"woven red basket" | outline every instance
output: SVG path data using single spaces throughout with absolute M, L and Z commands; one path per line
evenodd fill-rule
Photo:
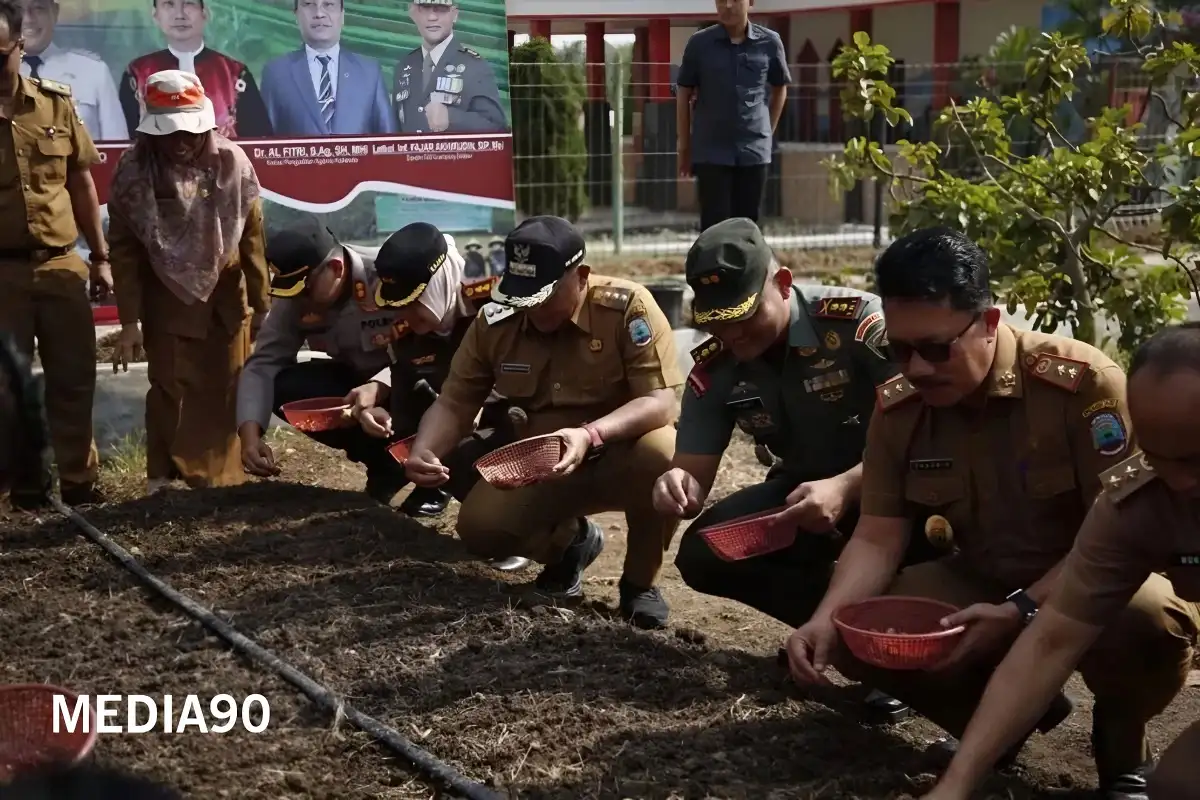
M 512 489 L 537 483 L 551 475 L 553 467 L 561 460 L 566 442 L 554 433 L 521 440 L 497 449 L 477 460 L 474 465 L 483 479 L 496 488 Z
M 283 405 L 280 410 L 287 422 L 299 431 L 310 433 L 352 427 L 357 424 L 350 412 L 350 406 L 340 397 L 324 397 L 294 401 Z
M 90 732 L 84 733 L 82 714 L 74 732 L 66 731 L 65 719 L 60 724 L 60 732 L 54 730 L 54 696 L 61 695 L 66 702 L 68 719 L 75 707 L 78 696 L 67 690 L 51 685 L 25 684 L 0 687 L 0 781 L 7 781 L 21 773 L 57 763 L 74 764 L 85 758 L 94 746 L 96 739 L 94 709 L 88 708 L 85 712 Z
M 411 455 L 411 448 L 416 439 L 416 434 L 389 445 L 388 450 L 389 454 L 398 462 L 403 466 Z
M 962 625 L 947 630 L 940 625 L 941 618 L 960 610 L 953 605 L 922 597 L 880 596 L 844 607 L 835 614 L 834 620 L 848 649 L 858 659 L 873 666 L 896 670 L 920 670 L 936 666 L 952 653 L 965 629 Z
M 726 561 L 737 561 L 785 549 L 794 543 L 797 534 L 795 526 L 770 526 L 771 518 L 788 508 L 782 506 L 746 515 L 701 529 L 699 533 L 716 555 Z

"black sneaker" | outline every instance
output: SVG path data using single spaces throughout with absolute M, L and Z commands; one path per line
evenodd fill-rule
M 644 589 L 635 586 L 622 577 L 619 583 L 619 609 L 622 617 L 637 627 L 645 629 L 660 629 L 666 627 L 669 614 L 669 607 L 659 589 L 655 587 Z
M 546 566 L 539 575 L 535 583 L 537 589 L 547 594 L 565 597 L 579 597 L 582 593 L 582 577 L 587 567 L 593 563 L 603 550 L 604 542 L 603 532 L 596 524 L 585 518 L 578 518 L 579 532 L 557 563 Z
M 437 488 L 415 487 L 408 497 L 400 506 L 400 510 L 409 516 L 416 517 L 436 517 L 445 511 L 451 495 Z

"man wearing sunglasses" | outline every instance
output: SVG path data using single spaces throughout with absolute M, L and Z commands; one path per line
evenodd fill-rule
M 886 316 L 890 351 L 905 374 L 878 387 L 878 408 L 870 425 L 864 457 L 860 518 L 834 573 L 830 589 L 811 619 L 788 640 L 792 676 L 800 683 L 821 682 L 827 665 L 909 703 L 953 736 L 961 736 L 995 667 L 1050 594 L 1082 523 L 1101 490 L 1100 476 L 1126 459 L 1134 446 L 1125 399 L 1125 375 L 1115 363 L 1089 344 L 1054 335 L 1018 331 L 1002 323 L 999 310 L 993 306 L 986 254 L 964 235 L 942 227 L 913 232 L 892 244 L 878 260 L 874 273 Z M 1083 679 L 1095 696 L 1092 743 L 1103 795 L 1110 800 L 1145 797 L 1146 722 L 1161 711 L 1186 680 L 1195 628 L 1191 612 L 1166 581 L 1143 586 L 1079 663 Z M 949 615 L 943 626 L 967 626 L 954 652 L 933 670 L 893 671 L 869 667 L 840 648 L 833 616 L 843 607 L 882 593 L 933 598 L 967 611 Z M 914 519 L 925 519 L 924 535 L 954 550 L 941 559 L 899 570 Z M 1071 703 L 1060 693 L 999 761 L 1010 764 L 1032 730 L 1049 731 L 1071 713 Z M 950 738 L 942 746 L 952 751 L 958 744 Z
M 675 562 L 685 582 L 698 592 L 737 600 L 794 627 L 809 618 L 823 596 L 843 541 L 839 531 L 852 531 L 857 517 L 862 452 L 875 399 L 875 386 L 898 372 L 884 356 L 884 324 L 877 295 L 841 287 L 794 284 L 791 272 L 779 264 L 757 225 L 748 218 L 731 218 L 704 230 L 688 253 L 684 271 L 694 292 L 693 325 L 713 335 L 691 352 L 695 362 L 683 399 L 672 468 L 655 483 L 655 506 L 664 516 L 690 519 L 700 514 L 683 536 Z M 800 531 L 792 544 L 731 563 L 715 553 L 699 532 L 721 522 L 785 507 L 771 522 L 777 530 Z M 771 468 L 763 482 L 740 489 L 700 515 L 735 427 L 754 440 L 760 460 Z M 888 720 L 900 719 L 906 710 L 892 699 L 873 694 L 868 708 Z

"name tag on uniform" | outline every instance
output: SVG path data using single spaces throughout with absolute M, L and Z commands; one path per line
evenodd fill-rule
M 753 396 L 739 398 L 727 401 L 726 406 L 730 409 L 736 411 L 747 411 L 759 409 L 764 407 L 763 399 L 759 396 Z
M 531 367 L 529 364 L 515 363 L 500 363 L 500 370 L 502 373 L 519 374 L 527 374 L 531 372 Z
M 939 471 L 952 469 L 953 465 L 953 459 L 916 459 L 909 462 L 910 470 L 918 472 Z
M 1169 565 L 1175 567 L 1200 567 L 1200 553 L 1182 553 L 1172 555 L 1169 560 Z

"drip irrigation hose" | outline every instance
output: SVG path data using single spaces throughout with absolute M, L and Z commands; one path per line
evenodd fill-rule
M 235 650 L 274 672 L 297 688 L 316 704 L 336 715 L 340 713 L 355 725 L 392 749 L 411 763 L 419 772 L 470 800 L 503 800 L 503 796 L 483 785 L 465 778 L 451 767 L 405 738 L 400 733 L 338 699 L 332 692 L 237 630 L 189 597 L 179 592 L 144 568 L 139 561 L 76 511 L 55 498 L 51 498 L 52 505 L 70 520 L 82 533 L 150 587 L 224 640 Z

